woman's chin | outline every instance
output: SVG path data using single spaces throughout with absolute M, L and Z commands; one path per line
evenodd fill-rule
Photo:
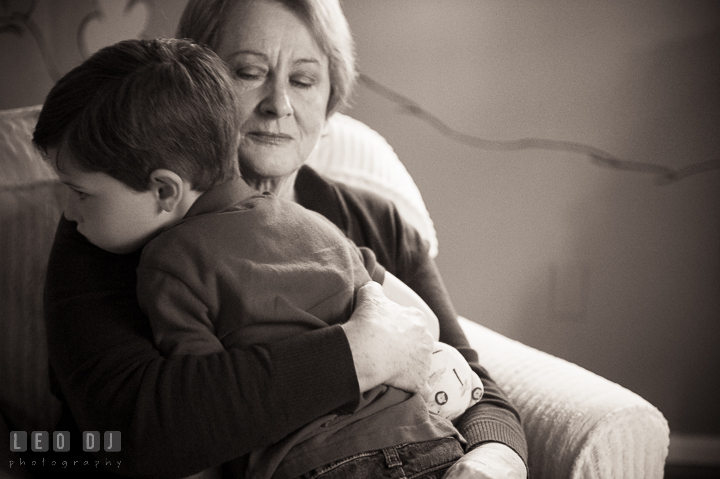
M 248 152 L 244 151 L 240 151 L 240 168 L 243 175 L 247 180 L 257 179 L 257 180 L 286 177 L 291 175 L 304 163 L 304 159 L 300 160 L 296 155 L 289 156 L 287 151 L 260 151 L 256 150 Z

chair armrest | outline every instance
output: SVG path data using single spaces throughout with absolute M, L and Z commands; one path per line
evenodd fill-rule
M 667 422 L 658 409 L 636 394 L 583 368 L 510 339 L 461 316 L 460 322 L 473 348 L 478 352 L 481 364 L 509 397 L 510 401 L 520 410 L 528 443 L 530 475 L 533 479 L 644 478 L 662 478 L 669 442 L 669 430 Z

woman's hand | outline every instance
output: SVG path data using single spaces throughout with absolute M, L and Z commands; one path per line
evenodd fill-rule
M 349 321 L 342 325 L 350 344 L 361 393 L 381 384 L 385 384 L 411 392 L 424 393 L 428 388 L 426 381 L 429 374 L 433 344 L 433 338 L 427 329 L 424 315 L 418 309 L 401 306 L 385 297 L 381 286 L 375 282 L 371 282 L 358 289 L 356 307 Z
M 444 475 L 442 479 L 526 479 L 527 475 L 526 466 L 518 454 L 506 445 L 495 442 L 487 442 L 472 450 L 456 462 Z

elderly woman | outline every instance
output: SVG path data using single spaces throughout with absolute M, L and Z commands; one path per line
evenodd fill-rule
M 457 347 L 481 374 L 489 389 L 482 404 L 467 412 L 459 426 L 471 447 L 491 442 L 509 444 L 503 451 L 518 457 L 514 451 L 524 452 L 522 432 L 515 412 L 494 383 L 477 364 L 477 355 L 470 349 L 436 268 L 418 234 L 400 218 L 392 204 L 380 198 L 322 178 L 304 164 L 316 143 L 327 118 L 347 101 L 356 77 L 353 44 L 347 23 L 337 1 L 215 0 L 189 0 L 180 22 L 176 36 L 194 39 L 211 47 L 229 66 L 237 87 L 243 121 L 239 160 L 245 180 L 259 190 L 269 190 L 325 215 L 359 245 L 372 248 L 381 263 L 420 294 L 440 318 L 440 340 Z M 466 456 L 463 468 L 469 466 L 471 456 Z
M 140 312 L 135 295 L 135 270 L 139 254 L 115 255 L 98 250 L 77 233 L 75 224 L 62 218 L 59 225 L 48 268 L 46 291 L 46 312 L 49 350 L 55 389 L 64 402 L 63 416 L 56 430 L 70 430 L 74 439 L 84 430 L 122 431 L 122 451 L 97 455 L 121 466 L 114 470 L 122 475 L 169 477 L 188 475 L 246 455 L 249 451 L 276 442 L 311 421 L 341 407 L 358 403 L 361 394 L 382 383 L 411 391 L 420 391 L 430 359 L 417 352 L 413 342 L 424 334 L 415 314 L 387 301 L 377 289 L 363 288 L 354 315 L 346 324 L 314 331 L 273 345 L 223 352 L 208 356 L 161 357 L 153 345 L 147 318 Z M 486 391 L 483 401 L 466 412 L 457 426 L 468 442 L 468 452 L 448 473 L 448 477 L 525 477 L 526 445 L 517 413 L 477 361 L 477 355 L 470 349 L 435 266 L 417 232 L 403 221 L 392 204 L 378 197 L 324 179 L 303 164 L 316 143 L 327 118 L 348 98 L 354 77 L 352 41 L 337 0 L 297 2 L 189 0 L 177 34 L 210 45 L 231 68 L 237 85 L 243 121 L 239 160 L 246 181 L 260 190 L 271 190 L 327 217 L 359 245 L 373 248 L 379 262 L 423 296 L 440 320 L 440 339 L 460 349 L 483 379 Z M 80 443 L 72 444 L 72 453 L 82 450 Z

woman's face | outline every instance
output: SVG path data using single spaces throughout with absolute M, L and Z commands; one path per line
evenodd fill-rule
M 239 98 L 242 137 L 239 149 L 240 168 L 246 178 L 268 179 L 288 176 L 303 164 L 316 144 L 325 122 L 330 86 L 328 58 L 321 50 L 303 21 L 281 4 L 270 0 L 261 0 L 235 6 L 228 19 L 216 53 L 229 65 Z

